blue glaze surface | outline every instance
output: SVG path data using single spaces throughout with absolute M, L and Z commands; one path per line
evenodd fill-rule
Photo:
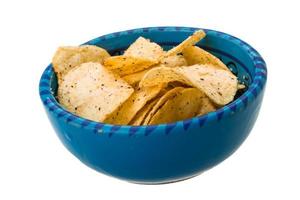
M 39 93 L 49 119 L 57 135 L 67 149 L 85 164 L 98 171 L 118 178 L 141 183 L 163 183 L 181 180 L 194 176 L 220 163 L 229 156 L 239 147 L 249 134 L 256 120 L 262 102 L 267 76 L 266 63 L 256 50 L 238 38 L 221 32 L 205 29 L 207 36 L 198 45 L 214 54 L 218 57 L 237 74 L 238 78 L 248 86 L 246 91 L 234 101 L 214 112 L 198 117 L 174 123 L 149 126 L 119 126 L 94 122 L 77 116 L 64 109 L 55 98 L 57 87 L 57 80 L 50 64 L 45 70 L 40 80 Z M 181 27 L 150 27 L 118 32 L 102 36 L 85 43 L 99 46 L 105 48 L 113 55 L 121 54 L 137 37 L 142 36 L 160 44 L 167 50 L 180 42 L 199 28 Z

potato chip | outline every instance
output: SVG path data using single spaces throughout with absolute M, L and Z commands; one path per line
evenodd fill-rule
M 165 103 L 153 116 L 148 124 L 151 125 L 159 124 L 164 123 L 169 123 L 190 118 L 196 116 L 201 106 L 201 98 L 202 98 L 204 94 L 202 92 L 195 88 L 187 88 L 180 91 L 179 92 L 174 98 L 171 98 L 165 102 Z
M 191 86 L 179 81 L 171 81 L 173 82 L 169 82 L 168 85 L 168 86 L 173 88 L 178 87 L 190 88 L 193 86 Z
M 171 56 L 165 56 L 161 58 L 160 63 L 161 66 L 169 67 L 174 68 L 172 67 L 187 66 L 187 62 L 183 56 L 181 55 L 173 55 Z
M 102 64 L 104 59 L 110 57 L 109 53 L 104 49 L 96 46 L 90 45 L 81 45 L 83 46 L 75 47 L 68 46 L 64 47 L 59 47 L 56 52 L 52 60 L 53 67 L 58 77 L 58 80 L 61 81 L 61 80 L 66 73 L 73 68 L 83 63 L 88 62 L 95 62 L 100 63 Z
M 247 87 L 244 85 L 239 83 L 238 86 L 238 90 L 245 89 Z
M 126 75 L 122 77 L 126 82 L 132 86 L 135 86 L 143 77 L 150 69 L 149 67 L 148 69 L 138 72 L 131 74 Z
M 106 109 L 108 105 L 108 98 L 106 98 L 106 105 L 103 101 L 99 100 L 99 96 L 97 95 L 89 98 L 83 103 L 76 107 L 74 113 L 77 115 L 90 120 L 102 122 L 107 116 L 110 112 L 111 111 L 104 110 L 102 109 Z
M 120 75 L 121 76 L 132 74 L 136 72 L 142 71 L 159 62 L 159 59 L 164 53 L 163 49 L 157 44 L 146 39 L 142 37 L 139 37 L 134 43 L 130 45 L 130 47 L 126 50 L 122 56 L 114 56 L 109 58 L 105 60 L 104 64 L 107 68 Z
M 153 116 L 164 103 L 168 100 L 173 98 L 177 96 L 180 91 L 184 89 L 185 88 L 179 87 L 166 91 L 158 101 L 152 108 L 145 118 L 143 124 L 143 125 L 147 125 L 150 121 Z
M 156 84 L 167 83 L 174 81 L 178 81 L 190 85 L 189 83 L 185 83 L 187 82 L 186 78 L 181 75 L 182 74 L 177 73 L 176 68 L 160 67 L 155 67 L 157 68 L 153 68 L 146 73 L 143 77 L 139 84 L 140 87 L 144 87 L 156 85 Z
M 66 109 L 88 119 L 96 121 L 101 121 L 105 119 L 107 115 L 114 111 L 124 102 L 130 97 L 133 92 L 133 88 L 118 76 L 112 73 L 100 64 L 90 62 L 82 64 L 71 70 L 66 74 L 58 89 L 58 100 Z
M 216 110 L 216 107 L 207 96 L 204 96 L 201 100 L 201 106 L 198 112 L 198 116 L 206 114 L 210 112 L 212 112 Z
M 142 37 L 139 37 L 135 42 L 130 45 L 128 49 L 124 52 L 124 56 L 128 56 L 137 58 L 141 58 L 149 60 L 155 63 L 156 63 L 160 60 L 159 59 L 164 53 L 163 49 L 157 44 L 153 42 L 149 42 L 151 41 Z
M 199 30 L 192 33 L 194 34 L 188 37 L 188 38 L 178 45 L 179 46 L 174 47 L 168 51 L 167 52 L 165 56 L 169 56 L 178 54 L 182 53 L 182 51 L 186 48 L 194 45 L 206 36 L 205 32 L 203 30 Z
M 219 105 L 225 105 L 233 100 L 235 95 L 237 91 L 237 86 L 238 84 L 237 77 L 230 72 L 225 70 L 215 68 L 210 65 L 194 65 L 187 67 L 182 67 L 178 69 L 178 72 L 188 79 L 192 86 L 196 87 L 202 91 L 214 102 Z
M 155 65 L 152 66 L 142 71 L 137 72 L 123 76 L 122 77 L 126 82 L 132 86 L 135 86 L 143 77 L 149 70 L 155 67 L 159 67 L 163 66 L 168 67 L 173 67 L 184 66 L 188 64 L 182 55 L 176 55 L 174 56 L 164 57 L 160 62 L 159 64 Z
M 151 60 L 148 59 L 135 57 L 127 56 L 121 55 L 123 56 L 113 56 L 106 59 L 105 58 L 104 64 L 107 69 L 111 70 L 115 73 L 121 76 L 123 76 L 137 72 L 142 71 L 146 69 L 155 64 L 155 62 Z
M 114 112 L 109 115 L 103 122 L 108 123 L 120 125 L 128 124 L 136 114 L 146 103 L 152 99 L 157 96 L 164 86 L 163 85 L 159 85 L 157 86 L 140 88 L 133 93 L 124 104 L 120 107 Z
M 130 123 L 132 125 L 141 125 L 143 124 L 145 119 L 148 115 L 148 114 L 156 104 L 161 98 L 164 95 L 170 90 L 174 88 L 172 87 L 167 86 L 163 88 L 162 89 L 157 96 L 145 105 L 136 115 L 132 120 Z M 165 96 L 164 98 L 166 98 Z M 162 103 L 162 100 L 161 101 Z
M 142 125 L 145 118 L 150 111 L 153 107 L 158 101 L 161 98 L 159 97 L 152 100 L 152 101 L 147 103 L 134 117 L 129 124 L 132 125 L 137 126 Z
M 173 81 L 179 81 L 191 86 L 195 87 L 202 91 L 214 102 L 219 105 L 224 105 L 232 101 L 236 93 L 238 84 L 237 79 L 232 73 L 225 70 L 217 69 L 213 66 L 209 65 L 195 65 L 191 66 L 171 68 L 163 67 L 154 68 L 148 71 L 138 85 L 141 87 L 147 87 L 152 86 L 158 84 L 167 83 Z
M 229 71 L 230 71 L 224 63 L 216 57 L 208 52 L 204 50 L 199 47 L 195 46 L 191 46 L 186 48 L 185 48 L 182 53 L 188 64 L 188 65 L 201 64 L 210 64 L 221 69 L 223 69 Z

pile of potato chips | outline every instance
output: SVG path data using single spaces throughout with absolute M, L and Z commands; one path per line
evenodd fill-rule
M 60 47 L 55 54 L 52 62 L 54 70 L 58 78 L 58 100 L 63 107 L 79 116 L 95 121 L 120 125 L 149 125 L 173 122 L 205 114 L 231 102 L 240 86 L 236 76 L 217 58 L 208 52 L 194 45 L 206 36 L 204 31 L 199 30 L 175 47 L 167 51 L 155 43 L 140 36 L 121 56 L 110 56 L 106 50 L 96 46 L 86 45 L 75 47 Z

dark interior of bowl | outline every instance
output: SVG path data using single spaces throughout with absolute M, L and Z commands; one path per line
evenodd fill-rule
M 197 44 L 197 46 L 201 47 L 214 55 L 219 58 L 222 62 L 226 64 L 231 71 L 238 77 L 239 82 L 247 86 L 243 89 L 238 91 L 235 97 L 236 99 L 240 96 L 246 91 L 248 87 L 252 82 L 253 77 L 254 73 L 252 63 L 249 56 L 246 51 L 242 50 L 240 45 L 231 41 L 231 40 L 220 37 L 216 34 L 211 34 L 208 32 L 206 37 Z M 151 31 L 147 32 L 141 31 L 143 32 L 132 32 L 128 31 L 119 33 L 111 34 L 97 38 L 84 44 L 95 45 L 101 47 L 105 49 L 112 55 L 122 55 L 127 48 L 132 43 L 140 36 L 150 39 L 152 41 L 157 43 L 162 46 L 165 51 L 177 45 L 193 33 L 193 31 L 187 32 L 162 31 L 152 32 Z M 55 76 L 53 76 L 51 82 L 51 88 L 56 97 L 57 89 L 57 80 Z

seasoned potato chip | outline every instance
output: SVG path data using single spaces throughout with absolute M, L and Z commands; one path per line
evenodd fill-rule
M 210 112 L 212 112 L 216 110 L 216 107 L 207 96 L 204 96 L 201 100 L 201 106 L 199 111 L 198 112 L 198 116 L 206 114 Z
M 152 100 L 152 101 L 147 103 L 135 116 L 131 121 L 129 124 L 132 125 L 137 126 L 142 125 L 145 118 L 150 111 L 153 107 L 158 101 L 160 99 L 159 97 Z
M 142 58 L 127 56 L 121 55 L 123 56 L 113 56 L 106 59 L 105 58 L 104 64 L 106 68 L 111 70 L 115 73 L 121 76 L 123 76 L 137 72 L 142 71 L 148 68 L 152 65 L 156 63 L 151 60 Z
M 178 69 L 178 72 L 188 79 L 192 86 L 196 87 L 202 91 L 214 102 L 219 105 L 225 105 L 233 100 L 236 93 L 238 84 L 237 77 L 230 72 L 225 70 L 220 69 L 216 69 L 210 65 L 195 65 L 187 67 L 182 67 Z
M 82 64 L 71 70 L 66 74 L 58 89 L 58 100 L 66 109 L 88 119 L 96 121 L 103 121 L 106 117 L 106 116 L 114 111 L 124 102 L 128 99 L 133 92 L 133 88 L 118 76 L 113 74 L 99 63 L 94 63 L 91 62 Z
M 66 73 L 71 69 L 83 63 L 88 62 L 95 62 L 100 63 L 102 64 L 104 59 L 110 57 L 109 53 L 104 49 L 96 46 L 90 45 L 82 45 L 84 46 L 74 47 L 69 46 L 63 47 L 59 47 L 56 52 L 52 60 L 53 67 L 58 77 L 58 80 L 61 81 L 61 80 Z
M 122 77 L 127 83 L 133 86 L 135 86 L 143 77 L 150 69 L 157 67 L 163 66 L 168 67 L 172 67 L 185 66 L 188 64 L 182 55 L 176 55 L 174 56 L 164 57 L 160 62 L 159 64 L 155 65 L 152 66 L 142 71 L 137 72 L 123 76 Z
M 124 52 L 124 56 L 128 56 L 137 58 L 141 58 L 149 60 L 155 63 L 157 63 L 159 59 L 164 53 L 163 49 L 157 44 L 153 42 L 149 42 L 151 41 L 142 37 L 139 37 L 135 42 L 130 45 L 128 49 Z
M 201 106 L 201 98 L 202 98 L 204 94 L 202 92 L 195 88 L 187 88 L 178 92 L 176 96 L 166 101 L 164 105 L 154 114 L 149 123 L 149 125 L 151 125 L 163 123 L 168 123 L 186 119 L 196 116 Z
M 108 123 L 120 125 L 128 124 L 136 114 L 146 103 L 152 99 L 157 96 L 164 86 L 163 85 L 159 85 L 157 86 L 140 88 L 133 93 L 124 104 L 120 107 L 114 112 L 109 115 L 103 122 Z
M 154 105 L 147 115 L 144 120 L 143 125 L 147 125 L 150 121 L 153 116 L 166 101 L 173 98 L 177 96 L 180 91 L 184 89 L 185 88 L 179 87 L 175 88 L 174 88 L 165 92 L 155 105 Z
M 247 88 L 246 87 L 245 85 L 239 83 L 238 86 L 238 90 L 243 89 Z
M 109 58 L 105 60 L 104 64 L 107 68 L 120 75 L 121 76 L 123 76 L 131 74 L 142 71 L 159 62 L 159 59 L 164 53 L 163 49 L 157 44 L 150 41 L 142 37 L 139 37 L 134 43 L 130 45 L 130 47 L 126 50 L 122 56 L 114 56 Z
M 194 34 L 188 37 L 188 38 L 178 45 L 179 46 L 174 47 L 168 51 L 167 51 L 165 56 L 169 56 L 174 55 L 181 53 L 186 48 L 194 45 L 206 36 L 205 32 L 203 30 L 199 30 L 192 33 Z
M 195 65 L 191 66 L 171 68 L 163 67 L 154 68 L 148 71 L 138 85 L 141 87 L 147 87 L 152 86 L 158 84 L 167 83 L 173 81 L 178 81 L 197 88 L 202 91 L 214 102 L 219 105 L 224 105 L 232 101 L 236 93 L 238 84 L 237 79 L 232 73 L 221 69 L 217 69 L 213 66 L 209 65 Z
M 143 77 L 149 70 L 149 67 L 148 69 L 138 72 L 131 74 L 126 75 L 122 77 L 126 82 L 132 86 L 135 86 Z
M 179 81 L 171 81 L 173 82 L 169 82 L 168 85 L 168 86 L 173 88 L 178 87 L 190 88 L 193 86 L 191 86 Z
M 221 69 L 223 69 L 229 71 L 230 71 L 224 63 L 216 57 L 208 52 L 204 50 L 199 47 L 195 46 L 191 46 L 184 49 L 183 52 L 182 51 L 184 57 L 188 63 L 188 65 L 201 64 L 210 64 Z
M 144 87 L 156 85 L 156 84 L 167 83 L 174 81 L 182 82 L 186 84 L 190 85 L 186 78 L 181 75 L 182 74 L 177 73 L 177 68 L 159 67 L 155 67 L 157 68 L 153 68 L 146 73 L 143 77 L 139 84 L 140 87 Z
M 173 68 L 171 67 L 187 66 L 187 62 L 183 56 L 181 55 L 174 55 L 170 56 L 165 56 L 161 58 L 160 63 L 161 66 L 169 67 Z

